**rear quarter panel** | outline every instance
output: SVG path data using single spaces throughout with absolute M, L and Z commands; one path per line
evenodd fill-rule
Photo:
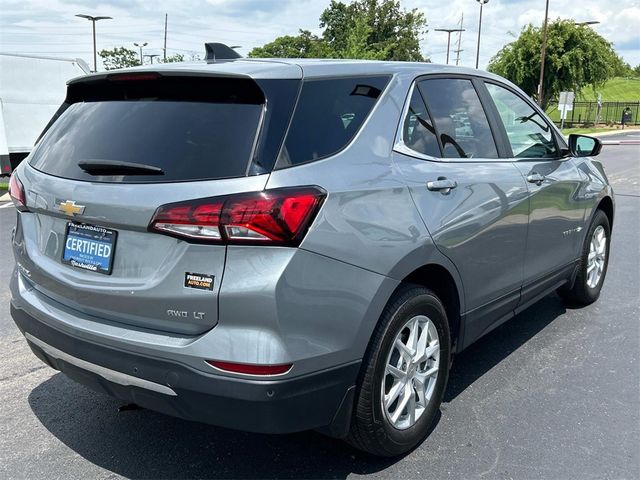
M 338 154 L 323 160 L 275 171 L 270 176 L 267 189 L 300 185 L 318 185 L 328 192 L 326 200 L 300 248 L 361 269 L 365 278 L 371 272 L 392 280 L 392 290 L 384 281 L 377 292 L 370 291 L 372 308 L 363 308 L 355 315 L 343 319 L 341 331 L 333 334 L 344 334 L 351 344 L 349 355 L 355 359 L 363 356 L 371 334 L 387 301 L 400 281 L 419 267 L 432 263 L 442 265 L 450 271 L 456 280 L 462 303 L 464 302 L 461 285 L 456 269 L 434 246 L 429 233 L 415 206 L 409 191 L 391 157 L 396 128 L 409 86 L 415 75 L 398 73 L 392 80 L 370 116 L 352 143 Z M 338 293 L 342 296 L 358 295 L 361 288 L 355 276 L 352 283 L 345 286 L 346 290 L 326 293 L 330 296 Z M 336 282 L 334 288 L 345 289 L 344 282 Z M 308 271 L 307 275 L 324 275 L 324 272 Z M 353 330 L 353 321 L 358 322 L 358 328 Z

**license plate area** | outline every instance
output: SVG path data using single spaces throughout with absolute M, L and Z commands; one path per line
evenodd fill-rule
M 116 231 L 99 226 L 69 222 L 66 227 L 65 240 L 63 252 L 62 263 L 70 265 L 74 267 L 107 275 L 111 275 L 117 235 Z

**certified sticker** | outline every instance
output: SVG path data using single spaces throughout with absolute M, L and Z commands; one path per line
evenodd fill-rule
M 186 272 L 185 275 L 184 287 L 189 288 L 212 291 L 213 289 L 215 276 L 201 273 L 196 273 Z

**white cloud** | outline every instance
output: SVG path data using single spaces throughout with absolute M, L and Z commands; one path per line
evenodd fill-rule
M 331 0 L 136 0 L 0 0 L 0 51 L 35 52 L 90 59 L 92 50 L 90 23 L 73 16 L 77 13 L 109 15 L 115 19 L 97 23 L 98 49 L 124 45 L 133 48 L 133 42 L 148 42 L 147 53 L 161 53 L 165 12 L 169 14 L 168 53 L 203 53 L 204 41 L 219 41 L 242 46 L 241 53 L 272 40 L 278 35 L 295 34 L 300 28 L 319 33 L 318 17 Z M 591 27 L 614 44 L 626 61 L 633 65 L 640 64 L 640 42 L 637 31 L 640 20 L 640 8 L 636 0 L 581 0 L 579 6 L 568 0 L 551 0 L 550 18 L 572 18 L 577 21 L 596 20 L 602 23 Z M 433 31 L 436 28 L 456 27 L 463 12 L 465 31 L 462 36 L 461 64 L 474 67 L 480 5 L 475 0 L 400 0 L 403 7 L 420 9 L 428 18 L 429 32 L 422 41 L 423 51 L 435 62 L 445 62 L 447 34 Z M 544 16 L 544 0 L 491 0 L 483 9 L 480 66 L 484 67 L 492 56 L 504 45 L 513 40 L 527 23 L 541 24 Z M 452 35 L 451 59 L 455 59 L 456 34 Z

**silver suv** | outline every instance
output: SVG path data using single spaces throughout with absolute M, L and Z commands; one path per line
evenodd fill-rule
M 572 302 L 585 304 L 597 300 L 606 274 L 614 210 L 613 194 L 601 165 L 590 158 L 600 151 L 598 139 L 572 135 L 567 143 L 541 110 L 515 86 L 497 76 L 474 70 L 419 63 L 316 60 L 236 60 L 150 66 L 71 80 L 66 99 L 34 149 L 11 178 L 11 195 L 19 213 L 12 243 L 17 264 L 11 279 L 11 314 L 35 354 L 47 364 L 83 384 L 128 402 L 172 415 L 255 432 L 282 433 L 317 429 L 379 456 L 401 455 L 415 446 L 427 435 L 443 397 L 452 355 L 556 289 Z

